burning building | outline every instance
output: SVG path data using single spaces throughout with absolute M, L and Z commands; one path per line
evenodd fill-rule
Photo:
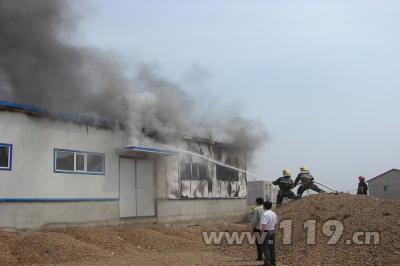
M 209 221 L 243 214 L 246 210 L 247 199 L 246 173 L 203 159 L 210 158 L 241 169 L 246 169 L 247 160 L 246 154 L 226 145 L 205 139 L 184 137 L 177 138 L 173 149 L 125 145 L 123 130 L 118 129 L 116 121 L 94 119 L 87 116 L 68 113 L 52 113 L 38 107 L 2 101 L 0 105 L 0 176 L 2 183 L 0 190 L 0 227 L 17 228 L 29 228 L 52 224 L 109 223 L 117 224 L 126 221 L 177 222 L 181 221 L 190 222 L 205 220 Z
M 245 169 L 254 151 L 262 145 L 266 137 L 264 124 L 241 116 L 239 108 L 226 108 L 204 95 L 199 100 L 178 84 L 158 75 L 150 64 L 139 64 L 133 75 L 129 77 L 127 68 L 115 53 L 80 43 L 75 33 L 79 26 L 81 3 L 76 1 L 30 0 L 21 1 L 5 0 L 0 2 L 0 154 L 0 177 L 3 182 L 0 188 L 0 227 L 35 227 L 52 223 L 112 222 L 119 223 L 127 218 L 142 217 L 161 222 L 200 220 L 240 214 L 245 209 L 247 193 Z

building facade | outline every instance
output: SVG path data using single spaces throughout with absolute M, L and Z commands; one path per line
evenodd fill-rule
M 213 221 L 227 217 L 243 215 L 246 211 L 247 195 L 246 175 L 242 172 L 216 164 L 205 159 L 210 158 L 244 170 L 247 164 L 245 155 L 226 146 L 212 141 L 187 137 L 178 139 L 174 145 L 178 149 L 168 149 L 157 147 L 131 146 L 113 121 L 97 120 L 82 115 L 60 114 L 51 114 L 44 110 L 35 107 L 0 101 L 0 215 L 0 228 L 36 228 L 49 225 L 69 225 L 85 223 L 94 223 L 117 224 L 123 222 L 144 219 L 162 223 L 177 222 Z
M 378 198 L 385 199 L 396 200 L 400 200 L 400 170 L 396 169 L 391 170 L 386 172 L 378 176 L 368 180 L 369 192 L 370 195 Z
M 275 186 L 269 181 L 249 181 L 248 184 L 248 205 L 253 206 L 251 205 L 255 205 L 256 198 L 260 197 L 264 199 L 264 200 L 268 200 L 274 203 L 276 203 L 277 196 L 278 192 L 279 189 Z

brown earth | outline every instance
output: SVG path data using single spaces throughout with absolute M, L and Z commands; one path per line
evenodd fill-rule
M 290 203 L 278 211 L 280 220 L 287 219 L 293 219 L 293 236 L 292 240 L 293 244 L 290 246 L 279 245 L 279 252 L 282 254 L 290 254 L 286 257 L 282 257 L 281 261 L 289 265 L 400 265 L 400 201 L 379 200 L 375 198 L 367 196 L 355 196 L 346 194 L 332 195 L 327 195 L 321 194 Z M 322 234 L 322 224 L 328 220 L 338 220 L 342 222 L 344 226 L 344 230 L 342 236 L 337 244 L 333 245 L 327 245 L 329 238 Z M 359 245 L 352 243 L 347 245 L 346 240 L 352 240 L 354 232 L 379 232 L 379 245 Z M 317 220 L 317 236 L 315 245 L 305 245 L 305 235 L 303 229 L 304 220 L 313 219 Z M 359 238 L 363 241 L 363 236 Z
M 254 260 L 256 247 L 247 243 L 243 245 L 227 245 L 225 240 L 222 245 L 208 246 L 204 244 L 201 231 L 216 231 L 231 232 L 248 230 L 248 225 L 231 223 L 222 225 L 194 226 L 180 226 L 170 227 L 159 225 L 111 227 L 87 227 L 60 229 L 53 229 L 12 233 L 0 231 L 0 265 L 52 265 L 56 264 L 71 265 L 262 265 Z M 339 195 L 314 195 L 285 205 L 277 211 L 280 220 L 291 219 L 293 223 L 292 245 L 282 245 L 282 230 L 278 231 L 277 251 L 278 255 L 278 265 L 400 265 L 400 202 L 378 200 L 370 197 L 341 194 Z M 327 245 L 328 238 L 322 234 L 322 225 L 325 221 L 334 219 L 344 222 L 344 231 L 342 237 L 336 245 Z M 346 244 L 346 240 L 351 239 L 356 231 L 380 232 L 380 245 L 366 245 Z M 304 221 L 313 219 L 317 221 L 316 245 L 307 245 L 303 225 Z

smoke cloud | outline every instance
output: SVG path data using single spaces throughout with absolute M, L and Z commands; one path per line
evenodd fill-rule
M 1 99 L 45 107 L 52 111 L 63 111 L 83 113 L 99 117 L 104 117 L 118 120 L 127 125 L 130 136 L 136 141 L 148 138 L 166 143 L 171 136 L 188 135 L 208 138 L 227 143 L 251 153 L 265 142 L 267 134 L 264 126 L 259 122 L 243 118 L 239 113 L 233 113 L 229 110 L 220 110 L 216 113 L 211 114 L 180 85 L 159 76 L 149 63 L 140 65 L 136 74 L 131 77 L 127 76 L 125 66 L 115 53 L 91 47 L 76 44 L 72 41 L 78 27 L 79 17 L 70 1 L 54 0 L 1 0 L 0 5 L 0 91 Z

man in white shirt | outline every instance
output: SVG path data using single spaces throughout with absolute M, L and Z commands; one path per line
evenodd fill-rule
M 262 231 L 266 234 L 263 246 L 264 256 L 264 266 L 276 266 L 275 239 L 275 229 L 277 222 L 277 215 L 271 210 L 272 206 L 272 202 L 266 200 L 263 205 L 265 210 L 263 215 L 261 219 L 261 223 Z

